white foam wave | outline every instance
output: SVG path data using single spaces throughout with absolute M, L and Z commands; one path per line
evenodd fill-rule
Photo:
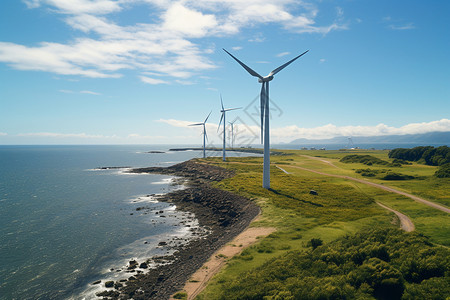
M 156 185 L 169 184 L 173 182 L 174 177 L 169 177 L 171 178 L 165 178 L 160 181 L 150 183 Z

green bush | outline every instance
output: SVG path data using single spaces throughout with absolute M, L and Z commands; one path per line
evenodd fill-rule
M 446 163 L 448 164 L 441 165 L 437 171 L 435 172 L 434 176 L 438 177 L 439 178 L 450 178 L 450 163 Z
M 381 179 L 386 180 L 410 180 L 416 178 L 413 176 L 407 175 L 399 173 L 389 172 L 388 174 L 382 177 L 381 178 Z
M 375 157 L 370 155 L 360 155 L 354 154 L 352 155 L 348 155 L 344 157 L 340 160 L 340 162 L 347 163 L 361 163 L 367 165 L 388 165 L 392 166 L 392 164 L 388 162 Z

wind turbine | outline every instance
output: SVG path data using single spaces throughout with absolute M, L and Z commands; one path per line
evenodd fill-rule
M 221 113 L 222 113 L 218 128 L 219 131 L 219 129 L 223 119 L 223 160 L 225 163 L 226 159 L 226 132 L 225 128 L 226 124 L 226 112 L 228 111 L 240 109 L 242 108 L 233 108 L 225 109 L 223 105 L 222 95 L 221 97 L 220 95 L 221 103 L 221 108 L 222 106 Z
M 231 126 L 231 148 L 234 149 L 234 124 L 236 121 L 236 120 L 232 122 L 229 122 L 229 123 Z
M 206 127 L 205 125 L 209 117 L 212 112 L 212 110 L 208 115 L 204 122 L 202 123 L 191 124 L 188 126 L 198 126 L 202 125 L 203 127 L 203 158 L 207 157 L 206 156 L 206 140 L 207 138 Z
M 262 85 L 260 96 L 261 124 L 261 144 L 264 140 L 264 154 L 263 173 L 263 188 L 270 189 L 270 144 L 269 137 L 270 139 L 269 126 L 269 83 L 273 78 L 273 76 L 279 72 L 300 57 L 307 53 L 310 50 L 308 50 L 294 58 L 277 68 L 272 71 L 265 77 L 262 76 L 246 65 L 226 50 L 222 49 L 235 60 L 251 75 L 258 78 L 258 82 L 263 84 Z M 263 138 L 263 130 L 264 132 L 264 139 Z

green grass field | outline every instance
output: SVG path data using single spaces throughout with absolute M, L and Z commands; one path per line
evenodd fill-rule
M 245 250 L 238 256 L 229 260 L 226 267 L 209 283 L 198 299 L 218 299 L 227 283 L 234 282 L 245 274 L 293 251 L 308 251 L 311 239 L 319 239 L 326 243 L 334 241 L 341 237 L 374 228 L 397 228 L 398 224 L 393 214 L 378 206 L 375 202 L 380 202 L 409 216 L 415 225 L 417 232 L 428 237 L 431 242 L 437 245 L 450 246 L 450 218 L 448 214 L 414 201 L 409 198 L 360 183 L 341 178 L 331 177 L 307 171 L 299 168 L 304 168 L 330 174 L 355 177 L 390 186 L 447 206 L 450 202 L 450 179 L 437 179 L 433 175 L 437 168 L 418 164 L 404 165 L 395 167 L 383 165 L 371 165 L 370 168 L 376 170 L 388 169 L 392 172 L 414 176 L 413 180 L 397 181 L 389 181 L 378 178 L 367 178 L 354 171 L 369 167 L 360 163 L 341 163 L 340 159 L 350 154 L 370 155 L 390 163 L 387 151 L 359 151 L 284 151 L 287 155 L 271 157 L 271 190 L 262 189 L 262 158 L 228 158 L 228 162 L 224 163 L 218 158 L 207 158 L 207 162 L 235 170 L 236 176 L 216 183 L 217 187 L 245 196 L 255 201 L 262 208 L 262 218 L 250 226 L 275 227 L 277 231 Z M 289 175 L 278 169 L 275 165 L 285 169 Z M 318 195 L 309 194 L 311 190 L 317 191 Z

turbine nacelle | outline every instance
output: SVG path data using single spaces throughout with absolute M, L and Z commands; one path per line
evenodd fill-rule
M 268 82 L 272 80 L 273 80 L 274 76 L 273 78 L 273 75 L 271 75 L 261 78 L 259 78 L 258 81 L 259 83 Z

